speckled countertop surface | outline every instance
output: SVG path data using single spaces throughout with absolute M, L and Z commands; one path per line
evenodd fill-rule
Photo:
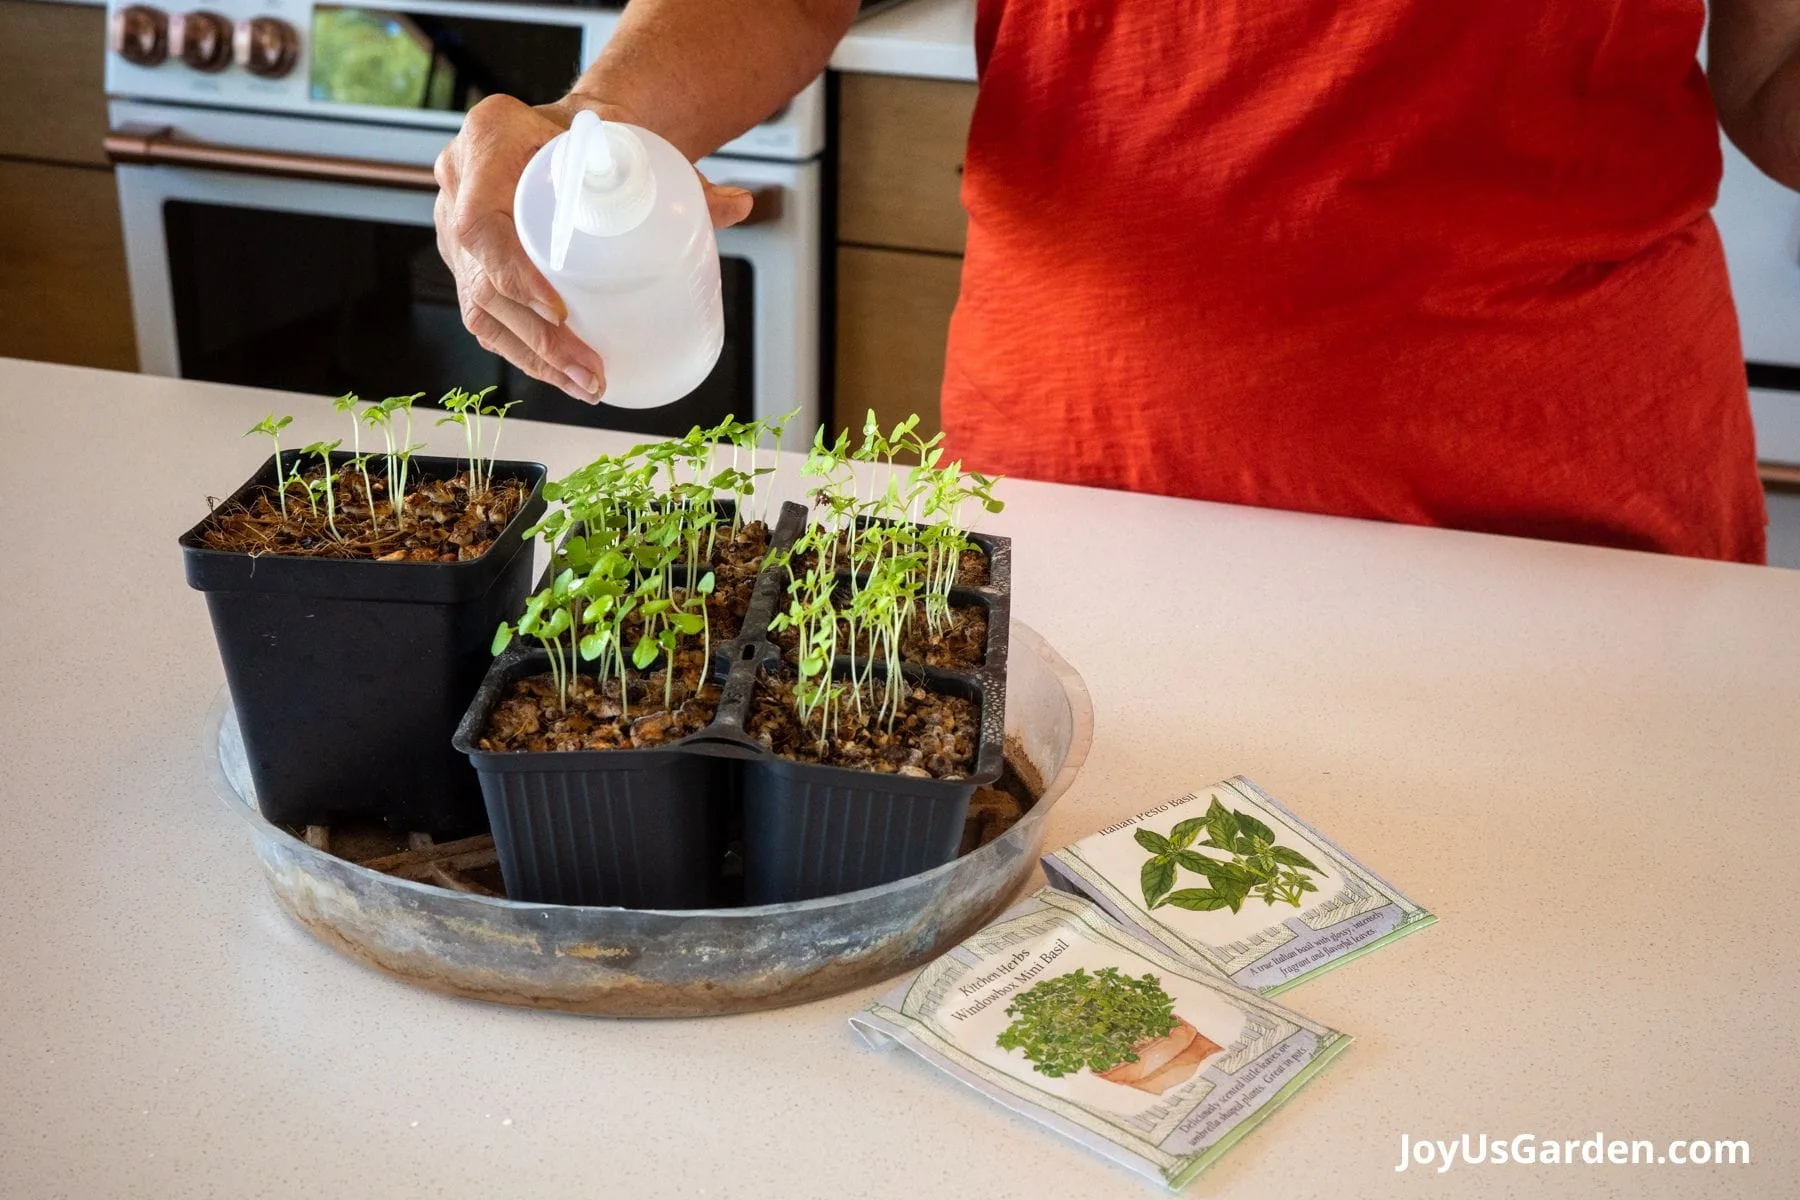
M 1053 845 L 1093 831 L 1188 787 L 1244 771 L 1440 916 L 1441 924 L 1286 995 L 1284 1002 L 1357 1037 L 1349 1052 L 1201 1180 L 1193 1194 L 1218 1197 L 1469 1196 L 1774 1197 L 1791 1193 L 1800 1151 L 1795 996 L 1800 966 L 1788 891 L 1800 876 L 1800 574 L 1024 483 L 1008 483 L 994 529 L 1016 538 L 1017 612 L 1067 655 L 1093 690 L 1098 730 L 1087 770 L 1051 819 Z M 994 1106 L 906 1054 L 865 1050 L 845 1022 L 875 989 L 790 1010 L 710 1021 L 619 1023 L 484 1006 L 416 991 L 339 957 L 288 920 L 267 893 L 244 826 L 207 790 L 200 721 L 221 680 L 202 598 L 184 586 L 175 536 L 260 463 L 265 449 L 237 434 L 271 409 L 294 412 L 293 443 L 338 433 L 323 400 L 0 360 L 0 643 L 7 682 L 0 731 L 0 1197 L 868 1197 L 1146 1197 L 1154 1188 Z M 1400 1134 L 1450 1139 L 1464 1132 L 1566 1138 L 1745 1138 L 1750 1167 L 1468 1167 L 1395 1175 Z M 625 438 L 513 423 L 503 450 L 565 470 Z

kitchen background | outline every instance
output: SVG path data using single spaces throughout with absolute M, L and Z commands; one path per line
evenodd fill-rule
M 330 393 L 407 391 L 421 378 L 500 388 L 526 415 L 622 425 L 618 410 L 588 409 L 510 370 L 464 335 L 431 232 L 431 163 L 473 98 L 500 89 L 532 100 L 555 96 L 610 35 L 617 5 L 459 0 L 402 0 L 379 9 L 315 0 L 215 0 L 192 12 L 113 1 L 0 0 L 0 355 Z M 712 379 L 679 406 L 636 416 L 632 429 L 677 433 L 730 411 L 768 415 L 800 405 L 804 418 L 839 424 L 873 408 L 891 420 L 913 411 L 935 417 L 945 331 L 958 284 L 965 223 L 958 199 L 962 147 L 974 101 L 973 0 L 888 0 L 872 4 L 832 60 L 832 70 L 776 116 L 702 165 L 712 179 L 748 186 L 758 197 L 752 221 L 721 236 L 728 342 Z M 1730 148 L 1717 214 L 1736 289 L 1771 517 L 1771 562 L 1800 568 L 1800 196 L 1765 179 Z

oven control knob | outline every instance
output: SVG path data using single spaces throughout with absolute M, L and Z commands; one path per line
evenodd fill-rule
M 284 77 L 292 68 L 298 53 L 299 37 L 293 26 L 280 18 L 261 16 L 237 23 L 233 40 L 234 58 L 237 64 L 257 76 L 273 79 Z
M 115 11 L 111 21 L 109 39 L 111 49 L 130 63 L 147 67 L 160 65 L 168 54 L 168 20 L 163 10 L 144 5 L 133 4 Z
M 205 72 L 218 72 L 230 65 L 232 54 L 232 23 L 222 15 L 204 10 L 196 10 L 176 17 L 170 29 L 170 50 L 192 69 Z

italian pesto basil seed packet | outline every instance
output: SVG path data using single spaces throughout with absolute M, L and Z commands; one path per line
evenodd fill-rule
M 1241 775 L 1180 797 L 1046 856 L 1043 864 L 1051 885 L 1088 896 L 1126 927 L 1185 961 L 1207 965 L 1244 987 L 1271 996 L 1434 922 L 1435 918 L 1350 857 Z
M 861 1036 L 875 1047 L 904 1046 L 995 1101 L 1172 1188 L 1183 1188 L 1348 1046 L 1349 1038 L 1141 941 L 1116 926 L 1094 903 L 1046 887 L 850 1019 Z

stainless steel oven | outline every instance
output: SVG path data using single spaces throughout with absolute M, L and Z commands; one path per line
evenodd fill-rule
M 536 103 L 559 96 L 610 37 L 616 12 L 561 5 L 419 0 L 382 8 L 301 0 L 216 0 L 210 9 L 173 15 L 115 0 L 106 76 L 111 132 L 142 370 L 158 374 L 331 394 L 354 390 L 367 396 L 493 386 L 525 416 L 670 435 L 731 414 L 767 416 L 798 408 L 808 430 L 819 418 L 822 86 L 816 81 L 779 114 L 699 165 L 711 179 L 749 187 L 758 199 L 751 220 L 719 235 L 727 330 L 725 349 L 711 377 L 686 399 L 662 409 L 633 411 L 581 404 L 486 353 L 462 327 L 451 279 L 435 248 L 431 164 L 473 101 L 497 91 Z

